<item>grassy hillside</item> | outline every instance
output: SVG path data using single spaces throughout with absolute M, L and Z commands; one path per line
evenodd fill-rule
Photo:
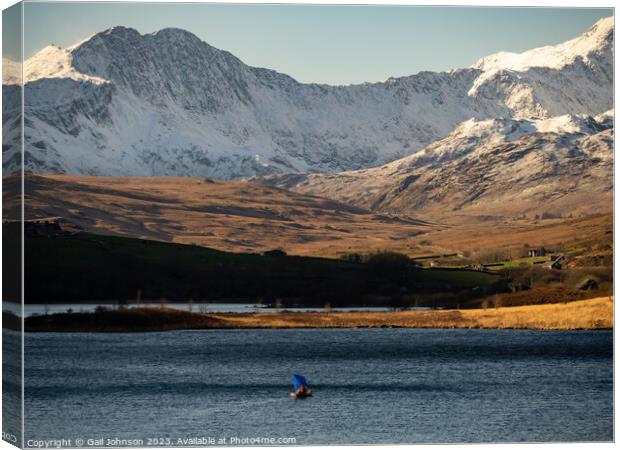
M 195 246 L 85 233 L 72 235 L 25 236 L 26 273 L 26 302 L 40 303 L 135 299 L 139 290 L 142 299 L 195 300 L 262 300 L 266 303 L 280 301 L 289 306 L 296 304 L 315 305 L 404 305 L 414 301 L 420 305 L 437 301 L 436 293 L 475 297 L 493 289 L 500 277 L 496 275 L 468 270 L 424 269 L 389 261 L 358 263 L 339 260 L 294 256 L 272 256 L 244 253 L 231 253 Z M 4 226 L 5 233 L 10 233 L 10 227 Z
M 231 252 L 247 252 L 258 253 L 279 247 L 291 254 L 334 257 L 339 254 L 357 250 L 396 249 L 405 250 L 405 241 L 430 230 L 444 228 L 407 217 L 397 218 L 374 213 L 327 199 L 295 193 L 250 182 L 238 181 L 222 181 L 185 177 L 107 177 L 27 174 L 24 181 L 26 198 L 24 215 L 27 220 L 54 217 L 60 217 L 91 233 L 196 245 Z M 21 188 L 21 180 L 16 175 L 3 178 L 3 193 L 8 200 L 3 206 L 3 217 L 16 219 L 21 216 L 22 205 L 17 194 Z
M 613 232 L 612 212 L 589 217 L 536 219 L 510 216 L 474 216 L 453 212 L 440 223 L 421 220 L 416 216 L 378 214 L 328 199 L 242 181 L 216 181 L 186 177 L 106 177 L 27 174 L 25 178 L 26 203 L 24 212 L 27 220 L 58 217 L 81 227 L 85 232 L 195 245 L 231 252 L 260 252 L 280 247 L 290 254 L 336 258 L 353 253 L 366 254 L 384 250 L 394 251 L 416 257 L 429 255 L 458 253 L 475 262 L 484 262 L 488 253 L 502 253 L 516 259 L 525 246 L 550 248 L 569 245 L 585 247 L 612 244 Z M 22 205 L 18 200 L 22 182 L 18 176 L 3 177 L 3 218 L 21 218 Z M 456 258 L 453 265 L 463 265 L 463 258 Z

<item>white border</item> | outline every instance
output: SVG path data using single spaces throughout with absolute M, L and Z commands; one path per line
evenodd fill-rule
M 212 3 L 257 4 L 265 3 L 274 4 L 292 4 L 387 5 L 430 6 L 453 7 L 475 6 L 496 7 L 530 7 L 615 8 L 615 2 L 608 0 L 596 0 L 584 1 L 566 0 L 562 1 L 554 0 L 523 0 L 519 1 L 507 0 L 501 2 L 490 0 L 479 0 L 475 1 L 459 0 L 442 1 L 434 0 L 419 1 L 403 0 L 392 0 L 388 1 L 380 0 L 371 1 L 353 0 L 316 0 L 310 1 L 288 0 L 243 0 L 214 1 L 186 0 L 181 1 L 169 0 L 131 0 L 135 3 Z M 583 450 L 589 449 L 593 447 L 597 449 L 611 449 L 617 447 L 612 443 L 584 443 L 574 444 L 554 443 L 552 444 L 465 444 L 443 445 L 399 445 L 387 446 L 383 445 L 367 446 L 373 448 L 414 449 L 428 449 L 439 450 L 464 447 L 470 449 L 485 449 L 491 446 L 495 449 L 538 449 L 543 448 L 557 450 L 569 448 Z M 614 436 L 620 422 L 617 408 L 618 402 L 616 386 L 618 373 L 615 369 L 619 349 L 616 343 L 616 335 L 614 327 Z M 618 198 L 614 195 L 614 281 L 616 280 L 616 272 L 620 259 L 615 251 L 616 221 L 619 202 Z M 614 57 L 614 108 L 618 85 L 615 82 L 618 71 L 618 61 Z M 3 9 L 18 3 L 14 0 L 0 0 Z M 0 450 L 16 449 L 6 442 L 0 440 Z M 23 378 L 24 364 L 22 364 L 22 414 L 24 410 L 24 393 Z M 23 114 L 22 110 L 22 193 L 23 191 Z M 105 0 L 92 3 L 125 3 L 119 0 Z M 357 449 L 362 446 L 331 446 L 335 448 L 350 449 Z M 58 2 L 67 2 L 84 3 L 84 0 L 62 0 Z M 614 193 L 618 178 L 614 165 Z M 23 270 L 23 245 L 22 248 L 22 296 L 24 279 Z M 301 446 L 296 448 L 309 449 L 318 448 L 322 446 Z M 614 308 L 614 324 L 618 318 L 618 308 Z M 47 0 L 24 0 L 30 3 L 37 2 L 47 2 Z M 24 30 L 24 16 L 22 3 L 22 33 Z M 22 362 L 24 361 L 23 356 L 24 335 L 22 332 Z M 258 449 L 271 449 L 274 447 L 244 447 Z M 24 426 L 22 422 L 22 440 L 24 436 Z M 22 62 L 24 52 L 22 38 Z M 24 212 L 24 206 L 22 201 L 22 219 Z M 616 293 L 616 283 L 614 283 L 614 296 Z M 22 322 L 24 316 L 22 299 Z M 23 89 L 22 91 L 22 109 L 23 107 Z M 614 154 L 615 152 L 615 134 L 614 136 Z M 22 225 L 22 240 L 23 238 L 23 223 Z

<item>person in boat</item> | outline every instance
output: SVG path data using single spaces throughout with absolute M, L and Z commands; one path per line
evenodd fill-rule
M 293 375 L 292 381 L 293 385 L 294 395 L 299 398 L 300 397 L 306 397 L 312 395 L 312 391 L 309 387 L 305 377 L 298 375 Z

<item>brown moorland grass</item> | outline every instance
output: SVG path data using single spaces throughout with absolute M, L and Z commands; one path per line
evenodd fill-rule
M 424 235 L 411 239 L 416 245 L 425 240 L 431 240 L 434 247 L 446 249 L 454 249 L 464 252 L 468 251 L 474 253 L 487 250 L 512 249 L 521 248 L 525 243 L 532 247 L 554 247 L 560 245 L 588 245 L 605 244 L 612 245 L 613 229 L 613 216 L 612 212 L 585 217 L 570 219 L 555 219 L 535 221 L 529 219 L 497 220 L 480 221 L 475 218 L 454 218 L 450 228 L 434 230 Z
M 54 217 L 62 218 L 91 233 L 148 239 L 185 244 L 192 244 L 225 251 L 254 253 L 279 248 L 296 255 L 336 256 L 341 253 L 362 249 L 374 250 L 391 248 L 412 237 L 442 227 L 407 217 L 398 218 L 377 214 L 328 199 L 296 193 L 250 182 L 236 181 L 216 181 L 186 177 L 112 177 L 28 174 L 25 180 L 26 220 Z M 19 218 L 22 210 L 18 195 L 10 195 L 19 191 L 21 184 L 18 177 L 10 176 L 3 179 L 4 196 L 9 199 L 3 210 L 6 218 Z
M 372 212 L 324 198 L 284 190 L 249 182 L 215 181 L 186 177 L 108 177 L 29 174 L 26 178 L 26 218 L 61 217 L 80 226 L 87 232 L 197 245 L 231 252 L 259 252 L 280 247 L 290 254 L 312 256 L 335 257 L 354 252 L 367 254 L 379 251 L 391 250 L 414 256 L 522 248 L 525 243 L 531 247 L 573 244 L 611 244 L 613 224 L 611 212 L 588 217 L 538 220 L 451 214 L 449 218 L 439 219 L 425 215 L 397 218 Z M 18 177 L 4 177 L 3 187 L 7 201 L 4 208 L 5 217 L 21 217 L 21 205 L 18 195 L 11 196 L 12 191 L 20 192 L 21 183 Z
M 490 328 L 554 330 L 601 329 L 613 329 L 613 301 L 611 297 L 600 297 L 592 299 L 560 304 L 537 305 L 471 310 L 439 310 L 417 311 L 375 312 L 285 312 L 273 313 L 223 314 L 193 313 L 166 308 L 139 308 L 93 314 L 60 314 L 26 319 L 26 331 L 157 331 L 181 329 L 310 328 L 366 328 L 389 327 L 422 328 Z

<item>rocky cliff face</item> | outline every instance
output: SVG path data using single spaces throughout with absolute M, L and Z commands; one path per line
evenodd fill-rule
M 471 67 L 443 73 L 425 72 L 380 83 L 345 86 L 302 84 L 288 76 L 266 69 L 249 67 L 228 52 L 215 49 L 184 30 L 168 29 L 145 35 L 124 27 L 111 28 L 67 49 L 49 46 L 24 63 L 25 161 L 27 171 L 107 175 L 193 175 L 227 179 L 282 173 L 340 172 L 378 166 L 414 154 L 449 135 L 460 124 L 491 119 L 538 120 L 569 114 L 599 115 L 613 107 L 613 17 L 601 20 L 579 38 L 556 46 L 540 48 L 521 55 L 503 53 L 484 58 Z M 8 72 L 3 81 L 4 173 L 19 169 L 20 156 L 18 115 L 19 103 L 19 79 Z

